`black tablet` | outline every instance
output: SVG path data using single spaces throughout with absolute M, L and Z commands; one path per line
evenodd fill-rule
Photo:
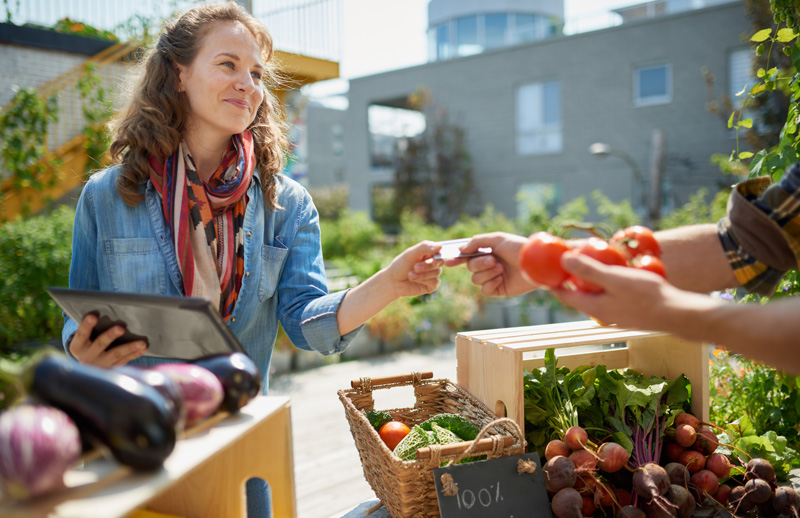
M 99 319 L 93 333 L 93 338 L 114 325 L 122 325 L 126 330 L 125 334 L 113 342 L 109 347 L 114 347 L 135 340 L 145 340 L 148 344 L 148 349 L 144 356 L 149 357 L 191 360 L 217 353 L 244 352 L 243 348 L 235 336 L 228 328 L 210 302 L 205 299 L 83 290 L 51 287 L 47 289 L 51 296 L 62 308 L 68 316 L 77 322 L 81 322 L 88 313 L 95 313 Z

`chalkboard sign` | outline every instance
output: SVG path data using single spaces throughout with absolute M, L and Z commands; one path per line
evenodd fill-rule
M 539 457 L 536 452 L 525 454 L 473 462 L 434 469 L 433 472 L 441 518 L 521 518 L 525 517 L 552 518 L 552 514 Z

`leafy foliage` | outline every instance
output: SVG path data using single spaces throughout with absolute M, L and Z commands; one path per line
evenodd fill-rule
M 714 351 L 715 359 L 711 362 L 710 381 L 711 402 L 710 411 L 714 423 L 734 423 L 746 418 L 753 433 L 759 435 L 770 432 L 787 438 L 787 447 L 800 452 L 800 377 L 787 375 L 742 356 L 734 354 L 719 348 Z M 792 467 L 800 467 L 800 457 L 795 457 L 792 461 Z
M 452 122 L 444 109 L 434 107 L 425 91 L 413 95 L 409 102 L 418 109 L 428 112 L 426 129 L 421 135 L 403 140 L 403 149 L 397 154 L 394 187 L 394 198 L 397 214 L 409 209 L 420 212 L 426 221 L 444 227 L 451 226 L 463 213 L 471 213 L 470 208 L 477 206 L 477 193 L 474 183 L 471 159 L 467 147 L 465 130 L 459 125 Z
M 52 170 L 48 165 L 56 165 L 54 161 L 41 160 L 47 153 L 47 136 L 49 123 L 58 121 L 59 112 L 58 103 L 55 95 L 42 99 L 34 88 L 18 88 L 7 110 L 0 117 L 0 155 L 2 162 L 12 181 L 12 187 L 17 190 L 29 186 L 39 189 L 52 185 L 55 180 Z
M 97 72 L 97 66 L 93 63 L 89 63 L 84 67 L 85 73 L 77 83 L 76 87 L 82 100 L 81 107 L 85 122 L 82 133 L 86 138 L 84 146 L 88 154 L 87 173 L 101 164 L 101 157 L 108 150 L 110 143 L 110 135 L 106 124 L 113 114 L 113 109 L 106 90 L 102 85 L 102 78 Z
M 59 336 L 63 322 L 61 310 L 44 289 L 50 286 L 67 286 L 71 256 L 71 243 L 74 209 L 62 207 L 51 214 L 4 223 L 0 228 L 0 292 L 4 293 L 0 301 L 0 351 L 5 355 L 9 354 L 11 345 L 21 341 L 44 340 Z

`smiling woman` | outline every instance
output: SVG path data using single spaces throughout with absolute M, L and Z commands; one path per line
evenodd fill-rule
M 441 246 L 427 241 L 410 247 L 379 272 L 355 288 L 329 294 L 320 243 L 319 216 L 307 190 L 281 173 L 288 153 L 285 126 L 276 100 L 265 85 L 274 81 L 272 38 L 264 26 L 234 2 L 208 4 L 189 10 L 167 25 L 143 63 L 143 73 L 127 105 L 119 114 L 110 151 L 114 166 L 91 176 L 83 190 L 76 211 L 69 282 L 71 288 L 203 298 L 211 302 L 261 372 L 263 391 L 267 392 L 269 364 L 280 324 L 296 347 L 328 355 L 342 352 L 356 336 L 363 324 L 397 298 L 429 293 L 438 287 L 442 261 L 433 258 Z M 67 353 L 79 361 L 109 368 L 131 362 L 147 366 L 162 360 L 146 357 L 146 342 L 138 340 L 108 348 L 125 330 L 121 325 L 93 335 L 98 318 L 91 313 L 78 322 L 66 317 L 62 335 Z M 263 482 L 249 481 L 247 491 L 249 516 L 268 516 L 269 507 Z

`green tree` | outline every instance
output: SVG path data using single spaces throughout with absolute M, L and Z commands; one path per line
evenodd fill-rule
M 436 223 L 443 228 L 454 224 L 463 213 L 475 214 L 474 207 L 478 207 L 478 196 L 474 185 L 472 161 L 467 148 L 465 130 L 459 125 L 451 121 L 446 110 L 433 105 L 424 89 L 408 98 L 411 106 L 426 113 L 426 129 L 418 137 L 411 137 L 401 141 L 397 154 L 394 185 L 396 210 L 399 214 L 409 209 L 420 213 L 427 223 Z

